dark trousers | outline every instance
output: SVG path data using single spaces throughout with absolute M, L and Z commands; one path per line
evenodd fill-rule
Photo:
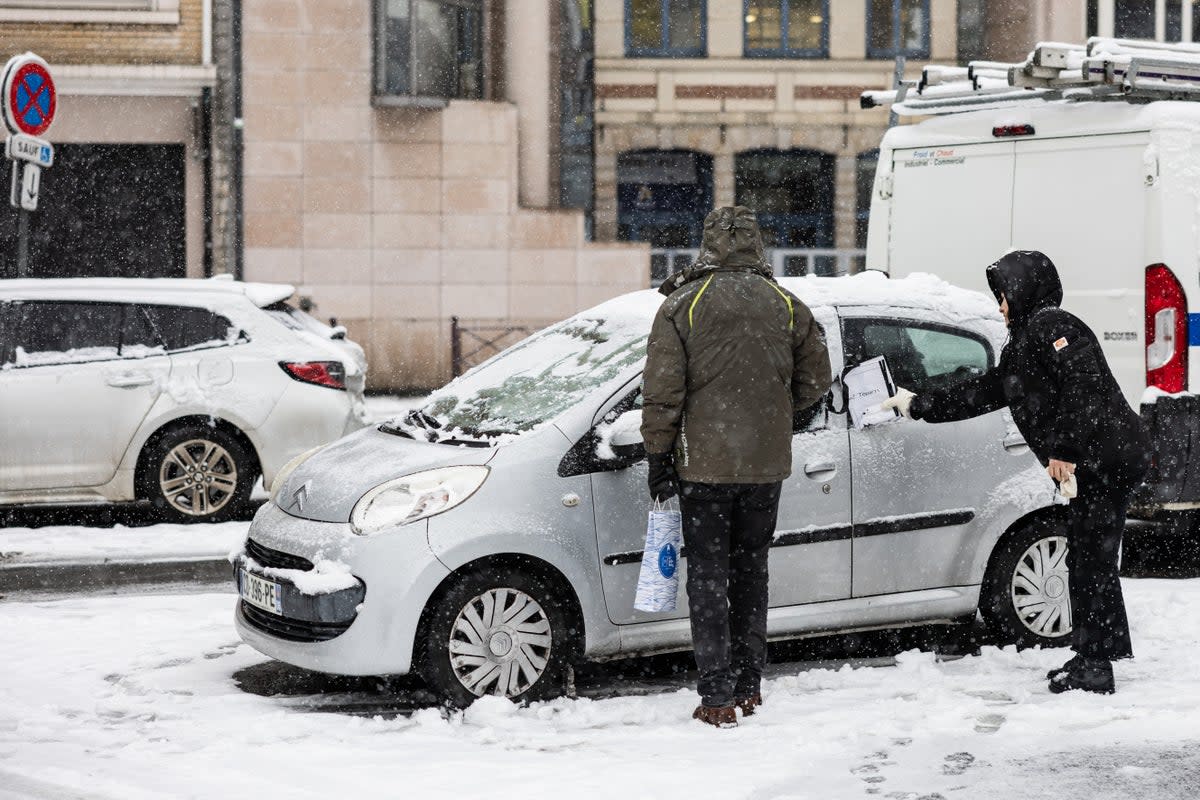
M 766 660 L 766 629 L 768 602 L 768 553 L 776 525 L 781 484 L 711 484 L 682 482 L 680 496 L 684 541 L 687 552 L 687 587 L 694 654 L 699 671 L 698 691 L 705 706 L 728 706 L 735 700 L 758 693 Z
M 1083 657 L 1110 660 L 1129 658 L 1133 655 L 1127 617 L 1118 574 L 1119 554 L 1126 516 L 1133 488 L 1132 482 L 1120 474 L 1115 480 L 1112 475 L 1082 469 L 1077 474 L 1080 495 L 1070 501 L 1067 561 L 1073 625 L 1073 650 Z

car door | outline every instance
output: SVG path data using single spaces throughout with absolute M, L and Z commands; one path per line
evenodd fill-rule
M 0 439 L 7 455 L 0 463 L 0 491 L 73 488 L 101 485 L 111 480 L 135 432 L 160 394 L 171 365 L 143 314 L 132 304 L 76 301 L 25 301 L 15 305 L 12 315 L 12 344 L 4 370 L 0 370 L 0 393 L 5 399 L 5 413 L 0 416 Z
M 770 555 L 770 606 L 777 607 L 848 598 L 851 590 L 850 489 L 850 455 L 844 414 L 830 413 L 824 406 L 806 430 L 793 436 L 793 475 L 784 482 L 775 540 Z M 603 588 L 610 619 L 617 625 L 687 617 L 686 593 L 683 589 L 674 615 L 637 612 L 633 608 L 650 504 L 647 488 L 647 466 L 644 460 L 623 469 L 596 468 L 591 474 L 598 550 Z M 842 361 L 835 314 L 831 309 L 813 309 L 826 331 L 835 372 Z M 617 412 L 640 407 L 640 377 L 607 416 L 596 423 L 611 422 Z M 681 586 L 686 581 L 686 548 L 680 571 Z
M 948 586 L 954 573 L 961 574 L 961 561 L 974 553 L 973 542 L 981 534 L 978 517 L 981 505 L 1012 468 L 1005 447 L 1024 452 L 1024 442 L 1008 441 L 1009 431 L 1001 412 L 963 421 L 936 425 L 903 418 L 849 432 L 853 466 L 853 596 L 860 597 Z M 886 357 L 896 385 L 918 393 L 946 387 L 987 369 L 994 361 L 992 345 L 983 335 L 969 330 L 920 320 L 851 311 L 842 313 L 848 365 L 881 355 Z

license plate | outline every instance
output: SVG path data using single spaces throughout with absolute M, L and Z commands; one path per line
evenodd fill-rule
M 264 579 L 242 569 L 239 587 L 240 596 L 247 602 L 257 607 L 275 614 L 282 616 L 281 585 Z

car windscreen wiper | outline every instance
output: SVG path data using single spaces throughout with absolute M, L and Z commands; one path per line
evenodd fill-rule
M 438 440 L 436 430 L 441 428 L 441 423 L 434 417 L 419 409 L 412 409 L 398 422 L 394 420 L 383 423 L 378 429 L 382 432 L 399 435 L 414 439 L 423 438 L 428 441 L 433 442 Z M 426 434 L 422 438 L 414 435 L 413 429 L 421 430 Z

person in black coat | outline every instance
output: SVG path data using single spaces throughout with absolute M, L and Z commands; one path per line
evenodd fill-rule
M 1068 563 L 1075 657 L 1048 675 L 1052 693 L 1076 689 L 1105 693 L 1115 691 L 1111 661 L 1133 656 L 1118 572 L 1119 550 L 1130 497 L 1149 466 L 1149 446 L 1139 418 L 1121 393 L 1094 333 L 1078 318 L 1059 307 L 1064 292 L 1056 269 L 1048 257 L 1037 251 L 1013 251 L 987 268 L 987 280 L 1011 331 L 997 367 L 946 390 L 916 396 L 902 388 L 884 404 L 910 417 L 935 423 L 965 419 L 1008 407 L 1019 430 L 1050 476 L 1068 495 L 1072 476 L 1079 495 L 1069 503 Z

